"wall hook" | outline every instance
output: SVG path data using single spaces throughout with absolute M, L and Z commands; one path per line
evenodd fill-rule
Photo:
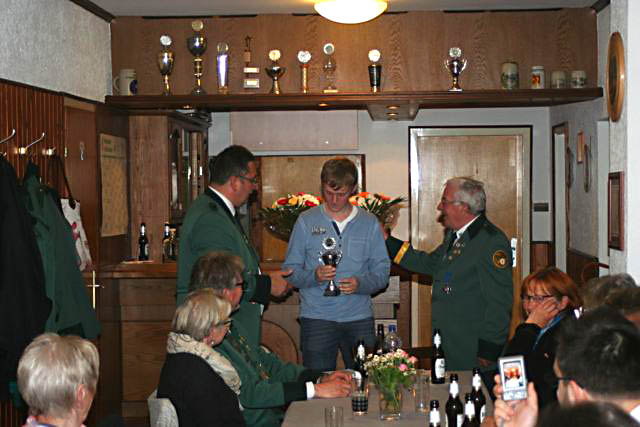
M 7 142 L 13 138 L 16 134 L 16 132 L 15 128 L 14 128 L 9 136 L 1 141 L 0 140 L 0 144 L 6 143 Z
M 26 154 L 28 149 L 35 144 L 42 141 L 45 137 L 45 132 L 43 132 L 41 136 L 37 139 L 29 144 L 27 146 L 18 148 L 18 154 L 23 155 L 25 155 Z

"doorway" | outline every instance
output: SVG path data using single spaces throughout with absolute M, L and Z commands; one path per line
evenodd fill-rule
M 514 302 L 511 331 L 521 322 L 519 288 L 524 273 L 529 271 L 530 225 L 530 190 L 531 126 L 517 127 L 428 127 L 410 128 L 410 189 L 411 205 L 410 222 L 411 240 L 414 247 L 431 253 L 443 240 L 443 228 L 438 222 L 436 208 L 446 181 L 450 178 L 458 176 L 469 176 L 484 182 L 487 196 L 487 217 L 503 231 L 511 242 L 514 258 L 513 278 L 514 288 Z M 411 327 L 418 330 L 418 345 L 429 345 L 431 340 L 431 287 L 420 286 L 418 290 L 417 315 L 411 317 L 418 320 Z

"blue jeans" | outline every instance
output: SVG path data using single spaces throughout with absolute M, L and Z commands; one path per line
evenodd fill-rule
M 349 322 L 338 322 L 300 317 L 301 329 L 301 344 L 303 356 L 303 365 L 308 368 L 325 371 L 336 370 L 336 361 L 338 348 L 340 349 L 346 369 L 353 369 L 353 353 L 358 340 L 362 339 L 369 350 L 373 348 L 375 343 L 374 324 L 373 317 Z

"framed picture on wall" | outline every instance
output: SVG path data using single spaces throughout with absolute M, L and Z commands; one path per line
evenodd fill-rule
M 623 250 L 624 246 L 624 172 L 611 172 L 608 176 L 608 247 L 614 249 Z

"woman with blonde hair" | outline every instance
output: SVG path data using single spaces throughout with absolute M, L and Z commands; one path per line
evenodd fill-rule
M 556 394 L 557 384 L 553 370 L 556 348 L 556 333 L 563 321 L 573 316 L 573 310 L 582 306 L 582 299 L 575 283 L 568 275 L 555 267 L 548 267 L 530 274 L 524 279 L 521 290 L 523 309 L 526 318 L 525 322 L 518 326 L 513 337 L 508 343 L 504 355 L 514 355 L 521 354 L 525 356 L 527 378 L 534 383 L 540 408 L 557 400 Z
M 76 336 L 60 336 L 54 333 L 45 333 L 35 338 L 26 348 L 18 364 L 17 380 L 20 393 L 29 406 L 29 415 L 25 427 L 45 426 L 50 427 L 75 427 L 82 426 L 91 406 L 96 390 L 99 373 L 99 356 L 96 347 L 89 341 Z
M 169 398 L 176 410 L 180 426 L 245 426 L 238 399 L 241 383 L 240 378 L 231 363 L 214 348 L 224 340 L 231 324 L 230 315 L 232 308 L 230 303 L 216 295 L 211 288 L 197 290 L 188 294 L 182 304 L 176 309 L 167 343 L 167 356 L 161 372 L 157 394 L 157 398 Z

